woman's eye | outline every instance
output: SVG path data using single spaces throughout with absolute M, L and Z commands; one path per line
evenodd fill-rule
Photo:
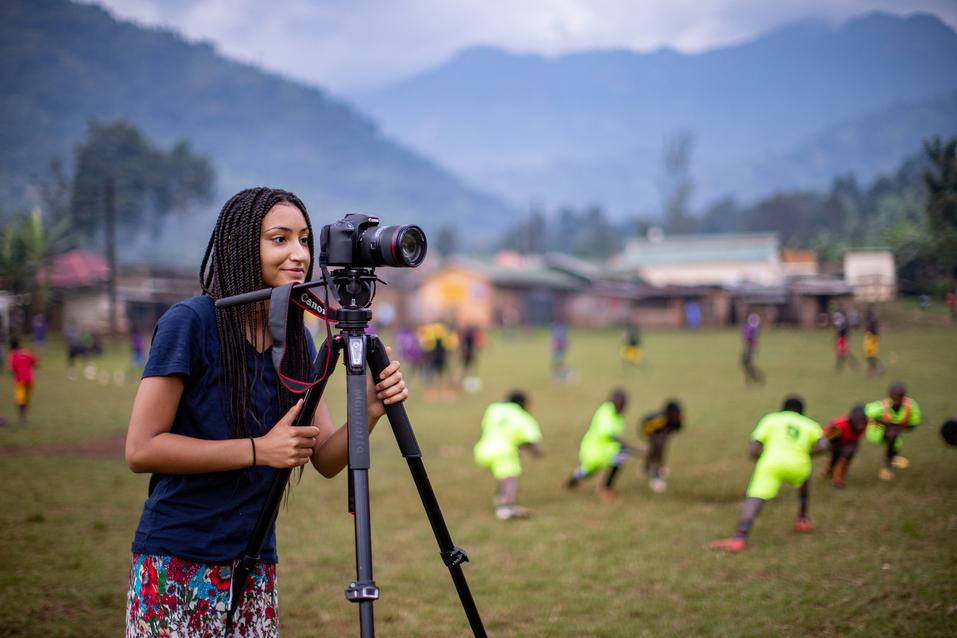
M 273 238 L 273 242 L 277 244 L 281 244 L 285 242 L 285 237 L 283 236 L 277 236 Z

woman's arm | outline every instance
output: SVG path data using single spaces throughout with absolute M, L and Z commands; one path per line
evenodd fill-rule
M 125 451 L 126 462 L 133 472 L 176 474 L 204 473 L 232 470 L 248 467 L 253 464 L 253 443 L 249 439 L 207 440 L 175 434 L 170 431 L 185 387 L 181 376 L 144 377 L 137 391 L 128 428 Z M 304 464 L 309 460 L 320 430 L 313 426 L 296 427 L 291 426 L 301 406 L 300 401 L 289 410 L 266 435 L 255 439 L 256 453 L 256 464 L 279 468 L 296 467 Z
M 313 421 L 319 432 L 318 440 L 312 455 L 312 464 L 324 477 L 331 478 L 340 472 L 345 466 L 348 460 L 348 433 L 346 425 L 336 428 L 332 420 L 324 398 L 317 406 Z M 392 361 L 382 372 L 380 376 L 381 381 L 373 386 L 371 379 L 371 375 L 367 375 L 367 388 L 369 429 L 370 433 L 379 419 L 385 412 L 385 405 L 398 403 L 408 398 L 408 390 L 403 379 L 398 361 Z M 391 354 L 391 348 L 386 347 L 387 354 Z

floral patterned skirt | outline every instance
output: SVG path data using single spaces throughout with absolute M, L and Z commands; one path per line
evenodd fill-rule
M 132 554 L 126 621 L 126 638 L 227 638 L 225 620 L 230 601 L 232 565 L 211 565 L 193 562 L 169 556 Z M 260 563 L 249 576 L 228 638 L 276 638 L 279 630 L 276 564 Z

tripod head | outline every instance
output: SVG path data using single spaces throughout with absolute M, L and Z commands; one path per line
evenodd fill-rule
M 373 268 L 345 267 L 332 272 L 330 276 L 334 290 L 334 294 L 337 298 L 343 309 L 361 309 L 370 307 L 376 291 L 376 284 L 382 282 L 376 275 Z

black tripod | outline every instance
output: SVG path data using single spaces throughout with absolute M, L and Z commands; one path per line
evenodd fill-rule
M 326 279 L 220 299 L 215 305 L 222 307 L 270 299 L 269 325 L 275 348 L 283 349 L 285 338 L 285 320 L 292 294 L 294 302 L 315 314 L 337 322 L 339 334 L 323 342 L 315 358 L 316 383 L 307 390 L 295 426 L 309 425 L 330 375 L 344 350 L 347 375 L 347 425 L 348 433 L 349 511 L 354 514 L 356 564 L 356 578 L 345 591 L 347 600 L 359 604 L 360 634 L 363 638 L 374 637 L 373 602 L 379 598 L 379 590 L 373 579 L 368 471 L 370 463 L 366 384 L 366 365 L 376 378 L 390 364 L 385 348 L 378 337 L 365 334 L 372 316 L 370 308 L 376 277 L 371 269 L 343 268 L 332 273 L 331 280 L 342 306 L 337 310 L 328 309 L 308 291 L 313 287 L 326 285 Z M 448 568 L 474 636 L 484 638 L 486 633 L 461 566 L 469 558 L 464 550 L 454 545 L 428 478 L 414 433 L 402 403 L 384 406 L 401 454 L 407 462 L 440 550 L 441 558 Z M 233 574 L 231 603 L 227 618 L 228 628 L 240 602 L 247 577 L 259 561 L 265 538 L 276 519 L 291 469 L 277 471 L 247 547 Z

